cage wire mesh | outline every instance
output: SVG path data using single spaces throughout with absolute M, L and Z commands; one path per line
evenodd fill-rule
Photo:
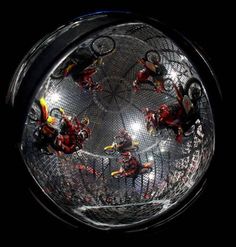
M 103 57 L 103 63 L 98 66 L 97 73 L 93 75 L 93 80 L 104 84 L 104 89 L 100 92 L 89 92 L 80 88 L 70 76 L 64 78 L 56 79 L 49 75 L 43 82 L 41 87 L 34 100 L 44 96 L 49 108 L 62 107 L 67 115 L 76 116 L 80 119 L 85 116 L 90 117 L 91 136 L 85 144 L 83 149 L 77 151 L 72 154 L 56 155 L 47 155 L 41 152 L 34 144 L 35 140 L 33 134 L 37 124 L 28 117 L 26 121 L 21 146 L 22 153 L 29 170 L 42 189 L 54 202 L 71 215 L 78 219 L 98 227 L 119 227 L 144 221 L 162 214 L 184 198 L 201 177 L 208 165 L 214 148 L 214 125 L 210 105 L 203 85 L 203 92 L 198 102 L 200 121 L 196 131 L 192 135 L 183 138 L 182 144 L 176 142 L 174 132 L 170 129 L 163 129 L 157 132 L 157 136 L 152 136 L 147 132 L 142 108 L 157 109 L 162 103 L 171 104 L 176 103 L 176 94 L 173 88 L 162 93 L 156 93 L 150 85 L 144 84 L 138 93 L 133 93 L 132 84 L 137 72 L 143 68 L 137 61 L 149 50 L 156 50 L 160 54 L 161 62 L 165 67 L 167 72 L 164 78 L 169 78 L 174 83 L 180 83 L 184 87 L 189 78 L 201 79 L 191 63 L 183 52 L 175 44 L 172 40 L 156 29 L 144 23 L 139 22 L 112 26 L 91 35 L 81 42 L 80 46 L 99 36 L 110 36 L 115 42 L 116 48 L 110 55 Z M 114 137 L 121 129 L 125 129 L 140 142 L 139 150 L 134 152 L 134 156 L 142 163 L 150 161 L 154 163 L 152 171 L 134 178 L 126 177 L 115 179 L 111 176 L 111 172 L 119 169 L 118 163 L 119 155 L 108 155 L 104 153 L 104 147 L 112 143 Z

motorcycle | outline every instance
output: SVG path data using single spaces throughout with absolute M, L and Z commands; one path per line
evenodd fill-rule
M 103 91 L 103 85 L 100 83 L 95 83 L 92 79 L 91 77 L 86 80 L 83 79 L 85 78 L 82 74 L 81 76 L 77 76 L 77 80 L 76 78 L 75 80 L 78 84 L 81 89 L 87 91 L 95 91 L 100 92 L 98 91 Z
M 36 142 L 34 142 L 34 146 L 43 154 L 49 155 L 53 155 L 53 154 L 56 149 L 55 141 L 57 136 L 58 136 L 58 130 L 45 124 L 42 125 L 38 126 L 33 133 L 34 139 L 35 137 Z
M 55 140 L 58 135 L 60 127 L 63 114 L 63 109 L 59 108 L 52 108 L 49 112 L 47 104 L 44 98 L 42 98 L 38 101 L 34 102 L 32 107 L 28 115 L 30 122 L 36 124 L 36 127 L 33 133 L 33 137 L 34 137 L 36 141 L 34 144 L 41 152 L 41 153 L 45 154 L 52 155 L 54 151 L 56 148 L 55 144 Z
M 200 122 L 200 120 L 198 104 L 199 99 L 201 98 L 203 94 L 203 90 L 201 84 L 199 80 L 195 78 L 190 78 L 186 83 L 185 87 L 184 89 L 181 85 L 179 88 L 180 92 L 183 96 L 182 101 L 178 103 L 180 103 L 184 110 L 183 116 L 181 118 L 181 126 L 183 131 L 183 135 L 187 137 L 188 136 L 192 135 L 195 131 Z
M 196 128 L 199 123 L 199 118 L 198 101 L 202 95 L 202 87 L 199 81 L 195 78 L 190 78 L 187 82 L 184 89 L 180 84 L 179 89 L 174 85 L 175 89 L 176 87 L 177 94 L 182 95 L 181 100 L 178 100 L 178 103 L 168 106 L 170 110 L 173 120 L 173 124 L 160 123 L 159 118 L 159 113 L 153 111 L 154 117 L 147 120 L 146 124 L 146 128 L 149 133 L 154 136 L 157 134 L 158 129 L 167 128 L 173 129 L 176 135 L 178 132 L 178 128 L 176 127 L 176 123 L 179 122 L 179 126 L 181 127 L 183 132 L 183 136 L 190 136 L 195 132 Z M 182 107 L 182 114 L 179 113 Z
M 116 152 L 123 153 L 121 152 L 132 151 L 137 151 L 139 147 L 139 141 L 134 140 L 133 142 L 132 140 L 132 145 L 128 147 L 119 147 L 119 144 L 115 142 L 112 143 L 112 145 L 107 146 L 104 148 L 104 152 L 109 155 L 115 154 Z
M 76 75 L 81 72 L 88 67 L 101 63 L 102 58 L 115 50 L 115 42 L 112 37 L 108 36 L 98 36 L 98 37 L 94 39 L 87 45 L 78 49 L 66 58 L 51 75 L 52 80 L 53 79 L 62 79 L 70 73 L 73 79 L 75 79 Z
M 115 171 L 112 172 L 111 175 L 114 178 L 131 177 L 135 178 L 136 177 L 139 175 L 142 175 L 151 172 L 153 168 L 153 164 L 152 162 L 148 162 L 143 164 L 137 169 L 133 170 L 126 170 L 122 169 Z
M 160 63 L 161 61 L 161 57 L 159 53 L 157 51 L 153 50 L 148 50 L 145 55 L 146 63 L 146 67 L 153 72 L 149 75 L 153 78 L 151 81 L 147 80 L 147 83 L 153 86 L 156 92 L 171 91 L 173 87 L 172 86 L 173 82 L 171 78 L 165 78 L 163 77 L 167 75 L 167 71 L 164 65 Z M 158 64 L 158 66 L 154 65 L 157 64 Z

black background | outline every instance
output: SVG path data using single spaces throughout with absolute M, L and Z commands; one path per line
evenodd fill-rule
M 4 208 L 2 212 L 2 217 L 6 216 L 3 222 L 6 233 L 10 233 L 12 237 L 7 237 L 7 241 L 31 242 L 30 235 L 36 242 L 40 241 L 47 242 L 45 238 L 49 236 L 54 241 L 75 241 L 79 245 L 82 240 L 87 239 L 88 244 L 108 243 L 110 245 L 116 243 L 124 245 L 128 241 L 140 242 L 140 238 L 148 241 L 155 240 L 157 245 L 164 241 L 168 243 L 173 242 L 177 244 L 202 243 L 208 240 L 219 239 L 227 241 L 223 233 L 227 225 L 225 221 L 226 217 L 223 211 L 225 207 L 223 196 L 225 191 L 221 167 L 224 161 L 223 134 L 218 127 L 216 153 L 207 176 L 207 183 L 203 193 L 193 205 L 181 215 L 170 223 L 158 230 L 132 234 L 120 234 L 95 232 L 81 226 L 78 230 L 66 225 L 44 210 L 31 195 L 25 175 L 25 169 L 15 148 L 7 122 L 8 108 L 2 107 L 1 123 L 3 131 L 2 135 L 4 147 L 1 151 L 1 155 L 7 155 L 7 159 L 1 162 L 2 169 L 1 204 Z M 68 1 L 59 3 L 59 1 L 50 7 L 48 2 L 33 2 L 25 4 L 6 3 L 1 9 L 1 74 L 0 81 L 1 103 L 2 103 L 12 75 L 23 57 L 34 44 L 47 33 L 54 31 L 57 27 L 82 14 L 104 9 L 115 10 L 128 10 L 156 18 L 181 32 L 200 47 L 215 71 L 224 94 L 223 82 L 225 77 L 225 71 L 221 61 L 226 60 L 223 47 L 227 45 L 225 38 L 227 25 L 230 21 L 229 6 L 220 4 L 221 5 L 208 6 L 203 2 L 196 2 L 189 1 L 185 3 L 171 2 L 162 2 L 146 1 L 135 3 L 130 1 L 120 2 L 103 1 L 95 2 L 79 0 L 75 2 Z M 222 108 L 218 106 L 215 111 L 219 112 Z M 217 123 L 220 127 L 223 121 Z

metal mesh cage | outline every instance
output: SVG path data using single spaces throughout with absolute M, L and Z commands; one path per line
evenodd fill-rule
M 29 170 L 42 190 L 58 205 L 75 218 L 97 227 L 121 227 L 134 224 L 154 218 L 173 207 L 186 196 L 204 173 L 208 165 L 214 149 L 214 124 L 210 105 L 204 87 L 204 83 L 184 52 L 167 36 L 153 27 L 144 23 L 135 22 L 111 26 L 88 35 L 76 48 L 85 46 L 89 42 L 101 36 L 111 37 L 115 43 L 115 50 L 103 58 L 103 63 L 98 65 L 97 73 L 93 75 L 93 81 L 102 82 L 104 87 L 102 92 L 92 92 L 81 89 L 71 76 L 56 79 L 52 75 L 57 68 L 53 69 L 51 73 L 44 81 L 34 100 L 44 96 L 49 108 L 62 107 L 67 115 L 76 116 L 80 119 L 85 116 L 89 117 L 92 134 L 85 144 L 83 148 L 71 154 L 55 155 L 48 155 L 41 152 L 35 145 L 34 132 L 38 124 L 28 117 L 25 123 L 21 146 L 23 156 Z M 176 102 L 176 94 L 173 87 L 161 93 L 156 93 L 150 85 L 143 84 L 139 93 L 133 93 L 132 85 L 137 73 L 143 67 L 136 61 L 143 57 L 150 50 L 155 50 L 160 54 L 161 62 L 167 72 L 163 79 L 170 79 L 172 83 L 179 83 L 184 87 L 190 78 L 197 78 L 202 84 L 203 92 L 197 103 L 199 114 L 199 123 L 194 133 L 184 138 L 182 143 L 176 143 L 174 130 L 164 128 L 157 132 L 156 136 L 151 136 L 147 131 L 142 108 L 156 109 L 162 104 L 172 104 Z M 112 143 L 115 135 L 122 129 L 126 129 L 136 139 L 140 142 L 139 149 L 132 154 L 142 163 L 152 161 L 154 165 L 151 172 L 132 177 L 125 177 L 116 179 L 111 176 L 111 172 L 119 169 L 118 161 L 120 154 L 108 155 L 104 153 L 104 147 Z

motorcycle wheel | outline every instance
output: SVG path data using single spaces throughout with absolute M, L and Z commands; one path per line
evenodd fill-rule
M 163 84 L 165 91 L 171 91 L 173 88 L 173 80 L 170 78 L 166 78 L 163 83 L 164 85 Z
M 200 97 L 201 99 L 202 93 L 202 88 L 201 84 L 199 80 L 195 78 L 190 78 L 187 82 L 185 87 L 185 91 L 188 96 L 189 97 L 191 101 L 195 101 L 199 99 Z
M 156 63 L 157 62 L 159 63 L 161 61 L 161 57 L 159 53 L 155 50 L 150 50 L 146 52 L 145 57 L 146 60 L 152 63 Z
M 91 46 L 92 51 L 98 56 L 104 56 L 114 51 L 115 47 L 115 43 L 114 39 L 109 36 L 99 36 L 92 41 Z
M 50 116 L 56 118 L 58 121 L 59 123 L 62 119 L 62 113 L 59 108 L 52 108 L 50 112 Z

